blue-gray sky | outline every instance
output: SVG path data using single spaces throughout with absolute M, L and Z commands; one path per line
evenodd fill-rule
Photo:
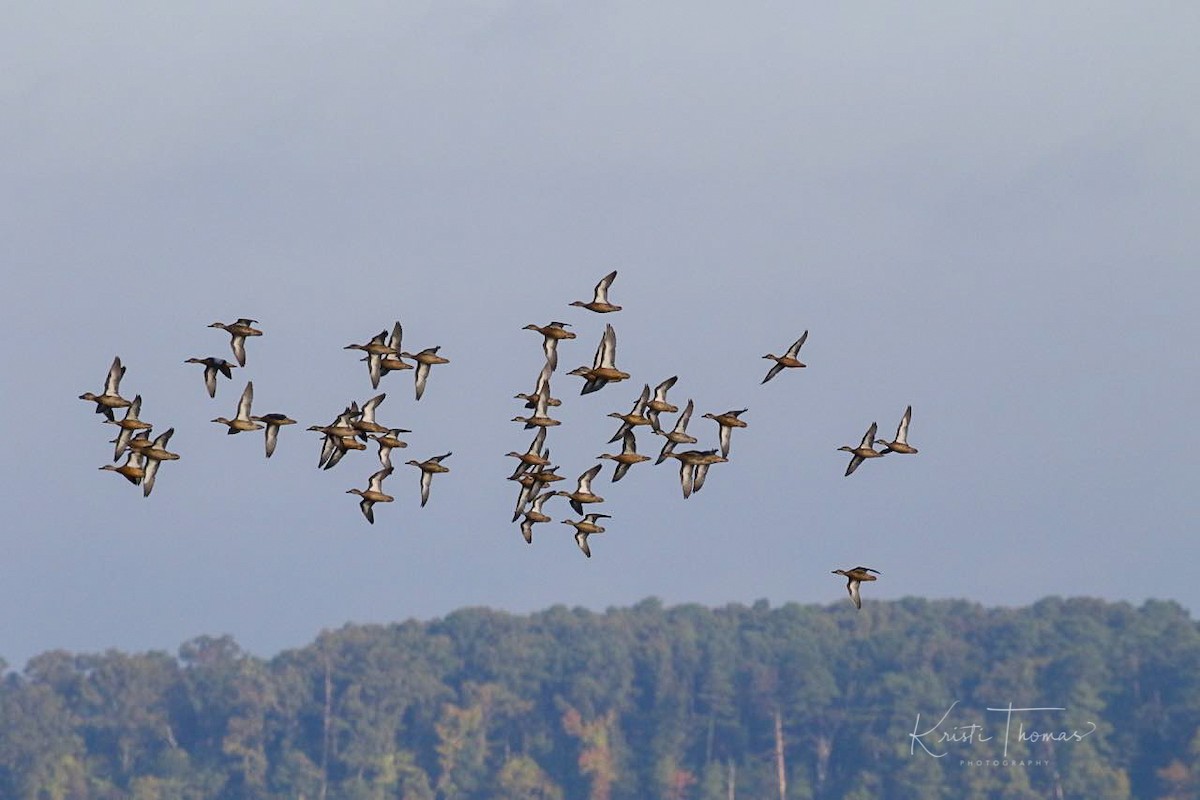
M 1196 449 L 1200 147 L 1200 10 L 1185 4 L 873 4 L 842 8 L 796 4 L 484 3 L 146 5 L 119 8 L 27 3 L 9 12 L 0 36 L 0 127 L 5 305 L 3 413 L 13 433 L 2 471 L 7 521 L 0 532 L 0 655 L 15 667 L 42 650 L 169 649 L 196 635 L 228 633 L 261 655 L 307 642 L 325 626 L 431 617 L 471 604 L 523 612 L 561 603 L 601 609 L 655 595 L 669 602 L 845 602 L 844 583 L 829 570 L 866 563 L 884 573 L 865 599 L 967 597 L 986 604 L 1024 604 L 1049 594 L 1175 599 L 1196 612 L 1200 589 L 1172 573 L 1197 557 Z M 684 502 L 674 466 L 639 465 L 615 485 L 608 464 L 596 485 L 612 518 L 584 560 L 564 524 L 539 525 L 529 547 L 509 520 L 515 493 L 507 451 L 524 449 L 532 435 L 511 422 L 541 365 L 540 339 L 523 324 L 571 321 L 580 338 L 563 344 L 553 385 L 564 423 L 547 437 L 555 462 L 572 478 L 591 466 L 642 386 L 679 374 L 671 399 L 697 402 L 691 431 L 713 447 L 717 426 L 700 414 L 749 407 L 728 464 L 715 467 L 702 493 Z M 416 469 L 400 465 L 384 487 L 397 497 L 367 526 L 347 488 L 366 486 L 373 450 L 318 472 L 319 437 L 303 430 L 372 395 L 365 369 L 344 347 L 400 319 L 409 349 L 441 344 L 452 364 L 434 369 L 424 400 L 413 402 L 411 372 L 384 377 L 380 421 L 413 429 L 404 458 L 454 451 L 421 510 Z M 151 498 L 104 471 L 113 432 L 76 395 L 97 389 L 114 354 L 128 365 L 122 393 L 144 395 L 143 418 L 178 433 Z M 210 400 L 190 356 L 229 356 L 227 335 L 204 326 L 242 316 L 258 319 L 267 335 L 248 343 L 249 363 Z M 246 378 L 256 382 L 255 412 L 284 411 L 298 419 L 267 462 L 259 433 L 229 436 L 209 419 L 231 414 Z M 873 420 L 890 435 L 908 403 L 918 456 L 882 458 L 844 479 L 846 453 Z M 618 330 L 618 364 L 634 378 L 582 398 L 570 368 L 590 362 L 605 321 Z M 614 267 L 619 313 L 603 317 L 568 307 Z M 807 367 L 759 386 L 768 361 L 808 328 Z

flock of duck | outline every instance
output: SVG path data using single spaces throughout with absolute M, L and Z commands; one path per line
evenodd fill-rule
M 148 437 L 152 425 L 139 418 L 142 400 L 139 394 L 131 401 L 120 396 L 120 382 L 126 370 L 117 356 L 110 367 L 102 394 L 86 393 L 79 398 L 94 403 L 96 412 L 119 429 L 115 443 L 114 462 L 99 469 L 116 472 L 142 488 L 144 497 L 150 496 L 160 461 L 179 459 L 179 455 L 165 450 L 174 427 L 152 440 Z M 377 443 L 380 468 L 369 477 L 367 489 L 348 489 L 347 493 L 360 496 L 360 508 L 367 521 L 374 524 L 374 504 L 392 502 L 395 498 L 383 492 L 382 483 L 393 471 L 391 451 L 408 446 L 398 435 L 412 431 L 380 425 L 376 420 L 376 411 L 387 395 L 382 392 L 359 406 L 355 400 L 328 425 L 312 425 L 307 430 L 321 433 L 323 444 L 317 467 L 330 470 L 350 450 L 366 450 L 368 440 Z M 365 344 L 350 344 L 344 348 L 364 351 L 373 388 L 377 388 L 381 376 L 390 372 L 415 368 L 415 393 L 418 401 L 423 395 L 431 366 L 450 362 L 438 354 L 439 346 L 412 353 L 401 350 L 402 327 L 397 321 L 390 334 L 385 330 Z M 254 382 L 246 381 L 233 418 L 217 417 L 211 422 L 225 426 L 229 435 L 264 429 L 266 458 L 273 456 L 281 428 L 298 422 L 282 412 L 253 415 Z M 190 358 L 183 362 L 204 365 L 204 382 L 208 395 L 215 399 L 219 374 L 232 380 L 233 369 L 246 366 L 246 338 L 263 335 L 255 319 L 241 318 L 232 323 L 214 322 L 210 326 L 228 331 L 236 365 L 221 357 Z M 421 505 L 428 503 L 432 475 L 450 470 L 439 462 L 452 454 L 448 453 L 421 461 L 411 460 L 405 463 L 418 467 L 421 475 Z M 114 417 L 116 409 L 126 409 L 121 420 Z
M 577 338 L 570 322 L 552 321 L 545 325 L 530 324 L 523 327 L 541 334 L 544 360 L 532 392 L 516 394 L 530 414 L 512 419 L 535 433 L 527 449 L 506 454 L 518 461 L 509 479 L 520 484 L 512 520 L 518 523 L 525 542 L 533 543 L 533 525 L 554 521 L 544 508 L 554 497 L 564 497 L 578 517 L 559 520 L 574 527 L 574 539 L 585 557 L 591 558 L 589 537 L 607 530 L 600 522 L 612 516 L 592 509 L 605 502 L 592 488 L 607 459 L 615 463 L 611 481 L 620 481 L 635 466 L 652 458 L 637 451 L 637 434 L 645 431 L 665 439 L 654 464 L 674 458 L 679 464 L 680 487 L 685 500 L 702 489 L 711 466 L 730 462 L 733 429 L 748 427 L 742 416 L 748 408 L 702 414 L 717 423 L 717 445 L 711 448 L 675 450 L 700 441 L 688 432 L 695 405 L 689 398 L 682 412 L 666 398 L 679 376 L 666 378 L 653 389 L 646 383 L 628 413 L 610 412 L 621 423 L 608 443 L 621 442 L 621 452 L 597 455 L 598 462 L 578 476 L 572 492 L 548 488 L 563 478 L 552 464 L 546 442 L 549 429 L 561 424 L 549 414 L 563 402 L 551 395 L 550 379 L 558 367 L 558 342 Z M 141 395 L 129 401 L 119 394 L 125 366 L 115 357 L 100 394 L 86 392 L 79 398 L 95 404 L 95 411 L 118 429 L 113 462 L 99 469 L 118 473 L 150 496 L 160 464 L 180 457 L 167 449 L 174 427 L 151 439 L 152 425 L 140 419 Z M 362 404 L 351 402 L 327 425 L 311 425 L 308 430 L 321 434 L 323 443 L 317 467 L 330 470 L 349 450 L 364 451 L 372 440 L 378 447 L 379 468 L 368 477 L 366 489 L 352 488 L 345 493 L 357 495 L 362 516 L 373 525 L 375 504 L 393 502 L 395 498 L 384 491 L 383 483 L 393 472 L 391 450 L 408 446 L 399 436 L 410 431 L 377 423 L 376 414 L 387 394 L 379 393 Z M 381 378 L 391 372 L 414 369 L 416 400 L 422 399 L 432 366 L 450 363 L 435 346 L 412 354 L 402 349 L 403 329 L 398 321 L 363 344 L 351 343 L 343 349 L 362 351 L 373 390 L 378 388 Z M 246 366 L 246 339 L 262 335 L 255 320 L 242 318 L 230 323 L 215 322 L 209 326 L 227 331 L 236 364 L 215 356 L 185 360 L 204 367 L 203 378 L 208 395 L 215 399 L 219 375 L 232 380 L 234 368 Z M 274 453 L 281 428 L 297 422 L 281 412 L 253 415 L 254 384 L 247 380 L 233 418 L 217 417 L 211 422 L 225 426 L 228 434 L 264 430 L 266 458 Z M 606 323 L 591 366 L 583 365 L 566 374 L 583 378 L 581 396 L 632 377 L 617 367 L 616 330 Z M 858 445 L 837 448 L 852 454 L 844 474 L 852 475 L 863 461 L 891 454 L 917 454 L 907 439 L 912 409 L 908 406 L 891 441 L 876 437 L 877 424 L 873 421 Z M 404 462 L 419 469 L 421 506 L 428 503 L 434 475 L 450 471 L 442 462 L 453 454 L 449 452 L 424 459 Z M 787 369 L 805 368 L 798 354 L 809 336 L 807 330 L 781 355 L 767 354 L 762 357 L 774 362 L 761 382 L 765 384 Z M 569 303 L 597 314 L 610 314 L 622 310 L 608 299 L 617 271 L 612 271 L 595 286 L 592 300 Z M 861 609 L 860 583 L 876 580 L 877 570 L 861 566 L 832 572 L 845 577 L 851 601 Z M 679 414 L 672 422 L 664 425 L 663 414 Z

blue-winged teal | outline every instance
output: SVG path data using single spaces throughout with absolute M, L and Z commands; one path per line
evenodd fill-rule
M 622 414 L 618 412 L 610 412 L 608 416 L 622 420 L 622 424 L 614 435 L 607 441 L 611 443 L 621 440 L 629 431 L 638 426 L 653 426 L 653 421 L 649 416 L 647 410 L 650 399 L 650 389 L 648 385 L 644 385 L 642 392 L 631 410 L 628 414 Z
M 449 359 L 439 356 L 438 352 L 441 346 L 434 347 L 425 349 L 415 354 L 404 352 L 400 353 L 401 357 L 414 359 L 417 363 L 415 377 L 415 392 L 416 400 L 420 400 L 424 392 L 430 369 L 432 365 L 449 363 Z
M 231 348 L 239 366 L 244 367 L 246 363 L 245 344 L 245 338 L 252 336 L 262 336 L 262 331 L 253 327 L 258 321 L 246 318 L 240 318 L 233 323 L 227 324 L 219 322 L 212 323 L 208 327 L 223 329 L 231 335 Z
M 692 492 L 693 494 L 699 491 L 703 486 L 710 466 L 719 463 L 725 463 L 729 460 L 722 456 L 718 456 L 712 451 L 703 451 L 696 461 L 693 479 Z
M 360 416 L 359 403 L 352 403 L 329 425 L 308 425 L 308 431 L 315 431 L 325 436 L 320 449 L 320 456 L 316 466 L 328 470 L 341 461 L 347 450 L 367 450 L 367 445 L 359 441 L 359 437 L 366 439 L 366 435 L 354 427 L 354 421 Z
M 647 403 L 646 416 L 651 419 L 653 429 L 657 430 L 660 426 L 658 417 L 662 413 L 674 413 L 678 411 L 677 407 L 667 401 L 667 393 L 677 382 L 679 376 L 673 376 L 658 384 L 655 388 L 653 398 Z
M 844 475 L 849 476 L 854 472 L 864 459 L 882 457 L 885 452 L 875 451 L 872 447 L 877 429 L 877 423 L 873 422 L 862 439 L 858 447 L 843 446 L 838 448 L 839 451 L 851 452 L 852 456 Z
M 514 395 L 514 399 L 526 400 L 524 407 L 528 409 L 533 409 L 537 407 L 539 392 L 544 391 L 548 392 L 548 388 L 531 394 L 521 393 Z M 546 403 L 547 407 L 556 407 L 561 406 L 561 399 L 546 396 Z M 522 420 L 512 420 L 516 422 Z
M 140 454 L 147 448 L 152 446 L 149 430 L 142 430 L 137 432 L 125 442 L 125 449 L 136 452 Z M 121 439 L 119 435 L 118 437 L 109 443 L 118 443 Z
M 634 464 L 649 460 L 649 456 L 642 455 L 636 452 L 636 441 L 634 432 L 630 430 L 624 433 L 622 453 L 616 454 L 601 454 L 596 458 L 611 460 L 617 463 L 611 482 L 619 481 L 628 471 L 630 467 Z
M 666 440 L 655 464 L 660 464 L 671 456 L 676 444 L 693 444 L 697 442 L 697 438 L 686 433 L 686 429 L 692 415 L 694 407 L 694 402 L 690 398 L 684 410 L 676 422 L 672 431 L 665 432 L 659 428 L 652 430 L 655 434 L 663 436 Z
M 907 443 L 908 430 L 911 419 L 912 409 L 911 404 L 906 409 L 897 430 L 894 440 L 889 442 L 884 439 L 876 439 L 875 444 L 884 445 L 883 453 L 917 454 L 918 450 Z
M 520 526 L 523 537 L 527 543 L 532 544 L 532 528 L 534 524 L 550 522 L 552 518 L 541 511 L 545 502 L 550 498 L 555 496 L 555 492 L 544 492 L 533 499 L 529 509 L 524 511 L 524 517 Z
M 580 520 L 562 520 L 562 524 L 571 524 L 576 530 L 574 537 L 577 544 L 586 557 L 591 558 L 591 553 L 588 542 L 588 537 L 592 534 L 605 532 L 605 528 L 597 524 L 597 520 L 603 518 L 612 518 L 609 514 L 589 513 Z
M 141 484 L 144 496 L 148 497 L 154 486 L 157 471 L 161 462 L 169 460 L 178 460 L 181 456 L 167 450 L 167 445 L 174 432 L 174 428 L 170 428 L 152 441 L 151 445 L 142 449 L 141 454 L 145 460 L 144 473 Z
M 576 338 L 576 333 L 566 330 L 568 323 L 553 321 L 544 327 L 533 324 L 526 325 L 523 329 L 537 331 L 543 335 L 543 349 L 547 364 L 551 370 L 557 369 L 557 344 L 559 340 Z
M 847 577 L 847 590 L 855 607 L 861 610 L 860 583 L 864 581 L 875 581 L 879 572 L 873 569 L 860 566 L 847 571 L 841 569 L 833 570 L 831 574 L 838 574 Z
M 251 419 L 265 424 L 265 449 L 266 457 L 270 458 L 275 450 L 280 428 L 285 425 L 296 424 L 297 421 L 281 413 L 271 413 L 259 416 L 252 416 Z
M 402 344 L 403 330 L 400 322 L 396 321 L 387 342 L 394 355 L 384 354 L 380 362 L 380 375 L 386 375 L 392 371 L 398 371 L 415 368 L 412 365 L 402 360 L 399 355 L 402 350 Z M 368 360 L 367 356 L 362 360 Z
M 391 467 L 384 467 L 370 476 L 367 490 L 351 489 L 346 492 L 360 496 L 360 508 L 364 516 L 370 524 L 374 524 L 373 504 L 383 502 L 391 502 L 395 499 L 382 491 L 382 481 L 394 471 Z
M 597 464 L 580 475 L 578 479 L 575 491 L 571 492 L 559 491 L 558 494 L 568 498 L 573 509 L 579 514 L 583 514 L 583 504 L 601 503 L 604 499 L 591 491 L 591 483 L 602 468 L 602 464 Z
M 354 437 L 332 436 L 326 439 L 322 451 L 322 458 L 318 465 L 327 470 L 333 468 L 349 450 L 359 451 L 367 449 L 367 445 Z
M 565 477 L 557 473 L 558 467 L 547 464 L 546 465 L 535 467 L 524 474 L 530 477 L 535 484 L 535 490 L 540 490 L 541 487 L 557 481 L 565 480 Z M 548 448 L 543 452 L 548 461 L 550 458 L 550 452 Z
M 233 419 L 227 419 L 221 416 L 211 421 L 215 423 L 226 425 L 228 434 L 235 434 L 241 432 L 262 429 L 264 426 L 254 421 L 251 417 L 251 407 L 253 400 L 253 382 L 249 380 L 239 400 L 237 411 Z
M 119 384 L 126 370 L 118 356 L 114 358 L 106 377 L 104 388 L 100 396 L 87 391 L 78 398 L 96 404 L 95 412 L 104 415 L 109 422 L 114 420 L 113 409 L 128 407 L 130 402 L 119 395 Z
M 547 428 L 543 426 L 539 428 L 527 450 L 522 453 L 514 451 L 507 453 L 505 457 L 514 457 L 518 459 L 518 464 L 511 478 L 515 478 L 532 467 L 549 465 L 549 459 L 542 454 L 542 448 L 546 439 Z
M 517 416 L 511 421 L 524 423 L 525 428 L 558 426 L 561 422 L 548 416 L 549 396 L 549 384 L 543 386 L 540 394 L 535 397 L 536 403 L 532 415 L 528 417 Z
M 608 313 L 621 310 L 621 306 L 611 304 L 608 300 L 608 292 L 618 273 L 614 270 L 607 275 L 595 286 L 593 298 L 590 302 L 574 301 L 569 305 L 585 308 L 598 313 Z
M 115 420 L 110 423 L 116 425 L 122 429 L 130 431 L 147 430 L 153 427 L 151 423 L 144 422 L 139 417 L 142 401 L 141 395 L 136 395 L 133 401 L 127 405 L 124 417 L 119 420 Z
M 547 465 L 535 467 L 515 476 L 510 476 L 510 480 L 516 480 L 522 487 L 519 493 L 512 520 L 515 521 L 521 514 L 526 504 L 544 488 L 552 483 L 566 479 L 555 471 L 558 467 L 548 464 Z M 549 459 L 549 450 L 545 454 Z
M 371 438 L 378 444 L 378 456 L 382 467 L 391 467 L 392 465 L 390 453 L 394 449 L 407 447 L 407 442 L 398 438 L 399 434 L 404 433 L 411 433 L 409 429 L 390 429 L 382 434 L 377 434 Z
M 357 350 L 365 352 L 370 380 L 373 388 L 377 388 L 382 372 L 382 361 L 385 356 L 398 357 L 398 352 L 387 342 L 388 334 L 385 329 L 364 344 L 351 343 L 343 348 L 349 350 Z
M 123 418 L 119 420 L 106 421 L 119 427 L 118 437 L 113 441 L 115 445 L 114 456 L 114 462 L 120 459 L 128 445 L 134 432 L 139 431 L 148 431 L 153 427 L 151 423 L 143 421 L 139 418 L 142 401 L 141 395 L 137 395 L 134 399 L 126 408 L 126 412 Z
M 806 330 L 798 340 L 794 342 L 784 356 L 776 356 L 772 354 L 763 355 L 763 359 L 770 359 L 776 362 L 769 370 L 761 383 L 765 384 L 785 368 L 802 368 L 807 366 L 796 358 L 799 351 L 807 339 L 808 331 Z
M 336 436 L 346 438 L 361 438 L 365 439 L 365 435 L 354 426 L 354 422 L 361 417 L 361 412 L 358 407 L 355 400 L 339 414 L 330 426 L 311 426 L 308 430 L 316 430 L 331 436 Z
M 348 450 L 366 450 L 366 444 L 356 438 L 362 434 L 353 426 L 353 420 L 358 416 L 357 403 L 353 404 L 342 412 L 330 426 L 310 426 L 307 430 L 322 433 L 324 437 L 318 467 L 329 469 L 336 465 Z
M 720 428 L 719 440 L 722 456 L 728 457 L 731 445 L 731 433 L 733 428 L 747 428 L 747 423 L 739 419 L 740 415 L 744 413 L 749 409 L 727 411 L 721 414 L 706 413 L 702 416 L 716 421 Z
M 367 343 L 363 344 L 352 343 L 344 347 L 344 349 L 350 349 L 359 350 L 369 354 L 382 355 L 397 355 L 398 351 L 388 342 L 388 332 L 384 330 L 369 339 Z
M 709 468 L 712 464 L 728 462 L 726 457 L 716 455 L 716 449 L 702 451 L 690 450 L 679 453 L 669 453 L 668 457 L 676 458 L 680 463 L 680 481 L 683 494 L 685 499 L 702 488 Z
M 424 461 L 408 460 L 406 464 L 418 467 L 421 471 L 421 507 L 425 506 L 429 498 L 431 483 L 434 474 L 450 472 L 449 468 L 444 466 L 439 462 L 453 454 L 449 451 L 448 453 L 430 458 Z
M 236 366 L 224 359 L 212 356 L 204 358 L 189 358 L 183 363 L 194 363 L 204 365 L 204 380 L 207 391 L 211 398 L 215 398 L 218 371 L 227 378 L 232 379 L 232 369 Z
M 627 379 L 631 376 L 615 367 L 616 353 L 616 334 L 611 324 L 607 324 L 594 358 L 593 366 L 589 368 L 584 366 L 577 368 L 568 374 L 584 377 L 586 382 L 580 394 L 586 394 L 596 391 L 611 382 Z
M 357 417 L 349 421 L 351 426 L 360 434 L 360 439 L 371 433 L 385 433 L 390 429 L 375 420 L 377 407 L 386 399 L 386 393 L 382 393 L 373 397 L 364 403 Z
M 513 399 L 522 399 L 526 401 L 525 408 L 532 409 L 537 406 L 539 396 L 546 394 L 545 404 L 550 407 L 557 407 L 561 405 L 561 401 L 550 396 L 549 378 L 551 373 L 550 362 L 546 362 L 540 371 L 534 393 L 527 394 L 516 394 Z
M 145 460 L 141 453 L 131 449 L 128 454 L 124 463 L 119 466 L 107 464 L 98 469 L 119 473 L 131 483 L 135 485 L 139 484 L 145 475 Z
M 542 487 L 537 481 L 531 470 L 508 478 L 519 483 L 520 488 L 511 521 L 515 522 L 522 514 L 526 506 Z

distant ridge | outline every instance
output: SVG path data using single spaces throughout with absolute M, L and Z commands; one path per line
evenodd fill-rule
M 1155 599 L 1136 606 L 1087 598 L 1050 597 L 1023 608 L 990 608 L 962 600 L 875 600 L 858 612 L 846 601 L 825 605 L 663 605 L 657 598 L 602 612 L 558 606 L 527 615 L 470 607 L 434 620 L 345 626 L 267 660 L 247 654 L 229 637 L 200 637 L 183 644 L 178 653 L 43 653 L 0 683 L 0 797 L 143 797 L 297 798 L 356 797 L 728 798 L 801 797 L 922 797 L 938 786 L 957 796 L 994 796 L 1021 788 L 1042 797 L 1186 797 L 1200 778 L 1200 629 L 1180 605 Z

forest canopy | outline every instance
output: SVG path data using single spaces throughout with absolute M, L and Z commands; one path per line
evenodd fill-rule
M 171 653 L 43 653 L 0 680 L 0 798 L 57 800 L 342 799 L 591 798 L 595 800 L 771 798 L 1194 798 L 1200 795 L 1200 628 L 1179 605 L 1160 601 L 1132 604 L 1050 597 L 1026 608 L 986 608 L 969 602 L 911 599 L 854 606 L 665 606 L 655 599 L 601 613 L 559 606 L 525 616 L 472 607 L 433 621 L 345 627 L 323 632 L 310 644 L 265 660 L 244 652 L 231 637 L 200 636 Z

